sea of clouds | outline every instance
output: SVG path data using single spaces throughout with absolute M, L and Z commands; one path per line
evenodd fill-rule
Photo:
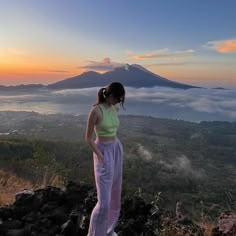
M 187 120 L 197 122 L 205 120 L 236 121 L 236 94 L 235 90 L 214 89 L 190 89 L 186 90 L 161 87 L 147 88 L 138 88 L 126 87 L 126 93 L 125 110 L 120 109 L 120 113 L 123 115 L 140 115 L 165 118 Z M 74 114 L 87 114 L 92 106 L 96 102 L 96 98 L 99 88 L 95 87 L 94 88 L 76 89 L 71 89 L 55 91 L 45 89 L 23 92 L 1 93 L 0 111 L 12 110 L 13 111 L 33 111 L 45 114 L 57 113 Z

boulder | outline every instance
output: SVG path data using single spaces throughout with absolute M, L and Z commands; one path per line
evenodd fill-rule
M 232 212 L 228 211 L 226 211 L 222 213 L 221 214 L 218 218 L 218 220 L 217 224 L 212 230 L 212 236 L 235 236 L 236 234 L 236 214 Z

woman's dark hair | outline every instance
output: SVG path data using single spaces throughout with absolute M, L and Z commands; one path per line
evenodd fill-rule
M 121 106 L 124 108 L 125 95 L 125 91 L 124 87 L 121 83 L 117 82 L 112 82 L 105 87 L 100 89 L 97 96 L 97 101 L 95 105 L 94 106 L 105 102 L 107 97 L 111 95 L 115 98 L 119 99 L 122 98 L 122 100 L 120 100 Z

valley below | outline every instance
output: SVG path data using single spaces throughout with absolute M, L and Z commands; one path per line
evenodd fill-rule
M 203 122 L 197 123 L 178 120 L 163 119 L 144 116 L 122 115 L 120 119 L 120 127 L 118 135 L 124 147 L 123 195 L 138 194 L 148 201 L 152 201 L 158 195 L 160 206 L 173 210 L 178 201 L 182 201 L 195 219 L 200 218 L 203 213 L 209 220 L 225 210 L 236 210 L 236 127 L 235 122 Z M 9 186 L 19 186 L 23 188 L 40 188 L 48 185 L 63 186 L 71 180 L 79 182 L 83 182 L 94 185 L 92 154 L 84 140 L 84 136 L 87 116 L 79 116 L 58 114 L 44 115 L 33 112 L 14 112 L 6 111 L 0 113 L 0 153 L 1 179 L 0 183 L 1 193 L 1 204 L 11 203 L 14 195 L 14 189 L 9 190 Z M 20 187 L 15 187 L 15 192 L 20 191 Z M 13 174 L 15 178 L 10 179 Z

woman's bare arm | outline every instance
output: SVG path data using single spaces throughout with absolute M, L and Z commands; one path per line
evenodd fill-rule
M 93 107 L 90 112 L 88 117 L 86 131 L 85 136 L 85 140 L 86 142 L 94 153 L 96 154 L 99 161 L 101 162 L 103 161 L 103 157 L 102 153 L 101 153 L 93 139 L 94 129 L 95 125 L 97 125 L 99 117 L 98 111 L 96 107 Z

